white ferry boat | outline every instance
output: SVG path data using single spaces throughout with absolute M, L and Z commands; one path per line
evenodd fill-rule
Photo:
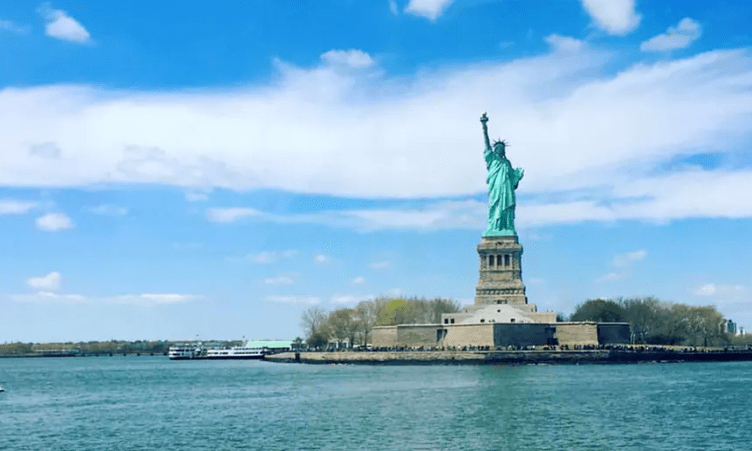
M 281 352 L 286 352 L 292 349 L 293 341 L 272 341 L 267 340 L 263 341 L 247 341 L 244 346 L 240 346 L 222 349 L 208 349 L 205 354 L 200 358 L 211 359 L 262 359 L 266 355 Z
M 172 360 L 182 360 L 195 359 L 202 358 L 204 351 L 200 344 L 177 344 L 170 347 L 168 351 L 168 358 Z
M 291 351 L 293 343 L 292 341 L 247 341 L 244 346 L 226 347 L 212 347 L 211 343 L 207 344 L 177 344 L 169 348 L 168 353 L 169 359 L 174 360 L 203 359 L 211 360 L 234 359 L 263 359 L 265 355 Z
M 208 349 L 204 358 L 209 359 L 261 359 L 264 357 L 265 353 L 263 348 L 232 347 L 228 349 Z

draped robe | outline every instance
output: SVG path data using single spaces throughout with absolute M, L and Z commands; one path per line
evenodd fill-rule
M 487 180 L 489 201 L 488 226 L 484 236 L 516 235 L 514 223 L 516 200 L 514 192 L 523 176 L 524 171 L 520 168 L 513 169 L 509 160 L 503 155 L 488 147 L 483 154 L 487 165 Z

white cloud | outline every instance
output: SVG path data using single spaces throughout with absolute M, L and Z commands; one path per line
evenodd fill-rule
M 29 155 L 36 156 L 45 159 L 52 159 L 50 160 L 58 159 L 61 155 L 62 151 L 56 144 L 51 142 L 43 143 L 34 144 L 30 146 L 28 151 Z
M 53 303 L 76 304 L 125 304 L 147 306 L 180 303 L 202 298 L 201 296 L 184 294 L 129 294 L 105 297 L 87 296 L 76 294 L 61 294 L 48 291 L 40 291 L 34 294 L 22 294 L 8 295 L 7 297 L 14 302 L 33 303 Z
M 635 0 L 582 0 L 583 7 L 593 20 L 596 26 L 610 34 L 615 35 L 624 35 L 634 30 L 640 24 L 641 16 L 635 10 Z
M 127 214 L 129 210 L 125 207 L 107 204 L 102 204 L 95 207 L 89 209 L 89 211 L 95 214 L 107 216 L 123 216 Z
M 401 288 L 397 287 L 387 290 L 385 293 L 386 296 L 399 297 L 404 295 L 406 293 Z
M 369 67 L 373 65 L 374 61 L 368 53 L 355 49 L 349 50 L 331 50 L 321 55 L 321 59 L 325 62 L 331 65 L 335 65 L 344 66 L 356 69 Z
M 37 228 L 44 231 L 51 231 L 51 232 L 69 229 L 74 227 L 72 220 L 67 215 L 60 213 L 50 213 L 37 218 L 36 223 Z
M 330 261 L 330 257 L 324 254 L 318 254 L 314 256 L 314 262 L 317 264 L 324 264 L 329 262 Z
M 365 282 L 365 278 L 361 276 L 360 276 L 353 278 L 351 282 L 353 284 L 362 284 Z
M 459 201 L 455 202 L 440 202 L 429 204 L 424 208 L 418 209 L 388 209 L 354 210 L 339 212 L 342 220 L 346 219 L 345 224 L 349 224 L 363 231 L 371 231 L 385 229 L 411 229 L 424 230 L 477 228 L 482 225 L 482 219 L 486 214 L 487 208 L 485 203 L 473 201 Z
M 381 209 L 359 210 L 332 210 L 313 213 L 283 215 L 263 212 L 255 209 L 235 208 L 225 209 L 235 211 L 253 210 L 253 214 L 247 215 L 255 220 L 283 224 L 304 224 L 309 223 L 356 229 L 362 232 L 369 232 L 386 229 L 423 230 L 476 228 L 481 227 L 486 210 L 485 204 L 477 201 L 432 202 L 420 209 Z M 225 222 L 242 218 L 242 214 L 234 214 L 232 218 L 228 217 Z
M 644 250 L 639 250 L 616 255 L 613 259 L 612 265 L 616 270 L 599 277 L 596 281 L 613 281 L 623 279 L 630 275 L 634 265 L 645 258 L 649 254 Z
M 404 11 L 406 13 L 422 17 L 434 21 L 449 7 L 453 0 L 410 0 Z
M 618 268 L 624 268 L 632 266 L 636 262 L 643 260 L 647 255 L 647 251 L 643 250 L 637 250 L 639 251 L 629 252 L 615 256 L 613 261 L 613 265 Z
M 244 261 L 251 261 L 255 263 L 264 264 L 274 263 L 284 258 L 289 258 L 298 254 L 298 250 L 290 249 L 291 250 L 279 251 L 265 251 L 240 257 L 233 257 L 229 260 Z
M 211 208 L 207 210 L 207 218 L 210 222 L 225 223 L 229 223 L 237 221 L 239 219 L 246 217 L 258 216 L 260 212 L 252 208 Z
M 46 35 L 55 38 L 72 42 L 81 43 L 87 43 L 90 39 L 90 33 L 77 21 L 68 15 L 65 11 L 52 9 L 49 3 L 44 3 L 38 9 L 38 11 L 46 21 L 45 31 Z
M 173 304 L 185 302 L 201 298 L 200 296 L 183 294 L 172 293 L 170 294 L 144 294 L 122 295 L 110 298 L 105 298 L 104 301 L 126 304 L 141 305 L 150 305 Z
M 40 291 L 34 294 L 17 294 L 8 296 L 12 301 L 22 303 L 54 303 L 77 304 L 81 304 L 89 302 L 88 298 L 84 296 L 75 294 L 61 294 L 48 291 Z
M 720 298 L 732 298 L 744 295 L 748 292 L 747 287 L 739 284 L 735 285 L 728 285 L 712 283 L 707 283 L 697 288 L 694 292 L 695 295 L 700 296 L 710 296 Z
M 266 298 L 269 302 L 289 304 L 298 304 L 315 305 L 320 303 L 320 298 L 315 296 L 308 296 L 294 295 L 292 296 L 270 296 Z
M 580 194 L 563 192 L 562 199 L 555 202 L 546 199 L 545 193 L 517 203 L 516 224 L 519 230 L 525 230 L 533 227 L 594 221 L 611 222 L 622 219 L 664 222 L 684 218 L 710 217 L 715 218 L 737 218 L 752 217 L 752 196 L 738 196 L 733 193 L 752 192 L 752 170 L 729 171 L 724 169 L 710 170 L 687 168 L 673 173 L 630 176 L 616 173 L 608 173 L 610 188 Z M 427 231 L 456 229 L 483 230 L 487 217 L 487 206 L 485 202 L 466 200 L 462 201 L 426 201 L 422 208 L 407 208 L 395 207 L 364 210 L 335 210 L 312 213 L 279 215 L 255 210 L 255 220 L 283 224 L 315 224 L 354 229 L 365 233 L 382 230 L 406 230 Z
M 714 295 L 717 289 L 716 290 L 716 285 L 712 283 L 710 283 L 702 286 L 695 290 L 695 295 L 704 296 L 710 296 Z
M 264 279 L 264 283 L 266 284 L 273 285 L 292 285 L 294 282 L 293 278 L 289 276 L 276 276 L 278 277 L 273 277 Z
M 373 269 L 383 269 L 389 267 L 390 263 L 387 261 L 380 261 L 376 262 L 372 262 L 369 266 Z
M 52 292 L 57 291 L 60 289 L 62 282 L 62 277 L 60 273 L 55 271 L 44 276 L 38 277 L 33 277 L 29 278 L 26 282 L 28 286 L 34 289 L 41 290 L 47 292 Z
M 274 252 L 263 251 L 251 257 L 252 261 L 259 263 L 271 263 L 277 260 L 278 254 Z
M 185 199 L 190 202 L 198 202 L 207 201 L 209 198 L 209 193 L 200 191 L 186 191 L 185 194 Z
M 536 277 L 525 278 L 525 283 L 528 285 L 546 285 L 546 281 L 544 278 Z
M 392 14 L 396 16 L 397 15 L 399 14 L 398 8 L 397 4 L 395 0 L 389 0 L 389 9 Z
M 355 295 L 336 295 L 331 298 L 331 303 L 335 304 L 344 305 L 354 305 L 362 299 Z
M 381 73 L 342 73 L 326 64 L 309 70 L 282 65 L 273 85 L 238 91 L 169 94 L 111 91 L 82 86 L 51 86 L 0 90 L 1 148 L 6 149 L 0 162 L 0 187 L 70 187 L 104 183 L 176 185 L 190 190 L 197 186 L 237 190 L 272 189 L 363 198 L 430 198 L 422 207 L 321 212 L 305 215 L 279 215 L 248 208 L 215 208 L 206 211 L 208 221 L 231 222 L 241 219 L 286 223 L 318 223 L 369 230 L 394 229 L 483 228 L 485 208 L 481 201 L 441 202 L 444 197 L 470 196 L 486 190 L 478 112 L 489 109 L 491 135 L 509 138 L 511 163 L 527 170 L 519 190 L 518 224 L 522 227 L 584 221 L 613 221 L 621 219 L 667 220 L 690 217 L 752 217 L 752 198 L 735 194 L 752 188 L 752 171 L 733 166 L 747 150 L 741 143 L 752 138 L 752 126 L 747 118 L 752 112 L 752 59 L 746 50 L 713 51 L 678 60 L 636 64 L 611 74 L 604 70 L 611 57 L 585 45 L 576 55 L 561 51 L 502 63 L 451 67 L 394 80 Z M 712 169 L 676 165 L 675 161 L 707 153 L 716 154 L 724 164 Z M 30 143 L 52 143 L 63 151 L 53 163 L 28 152 Z M 306 146 L 291 146 L 272 138 L 292 131 Z
M 366 300 L 374 299 L 376 296 L 372 294 L 364 295 L 342 294 L 340 295 L 335 295 L 331 298 L 330 302 L 333 304 L 350 306 L 354 306 L 360 302 Z
M 641 43 L 640 49 L 643 51 L 652 51 L 657 52 L 678 49 L 687 47 L 693 42 L 701 37 L 701 27 L 699 23 L 690 18 L 685 18 L 680 21 L 676 27 L 669 27 L 667 31 Z
M 0 19 L 0 30 L 4 30 L 12 32 L 19 34 L 23 34 L 27 33 L 29 28 L 23 26 L 19 26 L 8 20 L 4 20 Z
M 0 199 L 0 215 L 13 214 L 24 214 L 29 212 L 29 211 L 37 206 L 36 202 L 13 200 L 15 199 Z
M 584 41 L 574 38 L 566 36 L 562 36 L 557 34 L 551 34 L 545 38 L 545 41 L 555 49 L 555 50 L 567 52 L 575 52 L 580 50 L 584 45 Z
M 598 281 L 613 281 L 623 279 L 628 274 L 625 272 L 610 272 L 603 275 L 596 279 Z

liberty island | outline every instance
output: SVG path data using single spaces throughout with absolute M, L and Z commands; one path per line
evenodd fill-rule
M 523 247 L 519 242 L 515 227 L 516 199 L 515 191 L 524 175 L 524 169 L 513 167 L 506 154 L 507 144 L 505 140 L 490 141 L 488 129 L 489 116 L 484 112 L 480 118 L 485 146 L 483 152 L 487 173 L 486 180 L 488 196 L 488 221 L 477 248 L 479 260 L 479 276 L 473 304 L 464 306 L 459 312 L 441 314 L 440 324 L 402 324 L 374 327 L 372 333 L 374 347 L 385 348 L 416 347 L 435 349 L 481 349 L 486 350 L 519 349 L 534 347 L 596 347 L 601 345 L 630 343 L 629 323 L 559 322 L 554 312 L 538 312 L 536 305 L 528 302 L 522 276 L 522 261 Z M 469 356 L 470 361 L 478 356 Z
M 387 325 L 376 325 L 370 329 L 371 339 L 367 344 L 374 352 L 297 352 L 293 358 L 291 353 L 267 356 L 268 360 L 280 362 L 331 363 L 381 363 L 385 364 L 438 363 L 619 363 L 643 361 L 735 361 L 752 359 L 750 350 L 698 350 L 690 347 L 677 349 L 658 346 L 631 345 L 633 339 L 630 323 L 612 319 L 573 321 L 559 320 L 554 312 L 539 312 L 536 305 L 528 301 L 522 277 L 523 246 L 519 241 L 515 224 L 517 202 L 515 192 L 524 175 L 523 168 L 514 168 L 507 156 L 507 141 L 499 139 L 491 143 L 488 130 L 489 116 L 484 112 L 480 118 L 484 141 L 483 156 L 487 172 L 488 215 L 486 227 L 477 246 L 479 275 L 473 303 L 440 315 L 439 321 L 392 322 Z M 381 309 L 397 310 L 399 301 L 395 299 Z

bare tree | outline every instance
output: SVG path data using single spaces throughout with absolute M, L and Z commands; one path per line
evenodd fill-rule
M 661 317 L 662 306 L 659 300 L 651 296 L 646 298 L 630 298 L 619 302 L 623 308 L 625 320 L 630 323 L 634 342 L 639 343 L 647 343 L 649 338 L 657 333 L 662 324 Z
M 588 301 L 577 306 L 575 313 L 571 316 L 572 320 L 612 321 L 619 317 L 631 324 L 633 342 L 674 345 L 683 343 L 689 345 L 704 346 L 725 344 L 730 341 L 722 326 L 725 318 L 713 306 L 692 306 L 684 304 L 661 301 L 653 297 L 624 299 Z
M 428 307 L 430 312 L 430 323 L 437 324 L 441 322 L 441 315 L 447 313 L 455 313 L 460 311 L 461 305 L 458 301 L 440 298 L 435 298 L 428 303 Z
M 322 326 L 326 324 L 329 314 L 325 309 L 319 306 L 312 306 L 301 314 L 301 326 L 305 332 L 307 337 L 309 338 L 316 334 Z
M 365 346 L 368 344 L 368 339 L 373 327 L 376 323 L 378 315 L 379 307 L 376 300 L 363 300 L 355 308 L 355 316 L 358 326 L 358 332 L 360 336 L 362 345 Z

